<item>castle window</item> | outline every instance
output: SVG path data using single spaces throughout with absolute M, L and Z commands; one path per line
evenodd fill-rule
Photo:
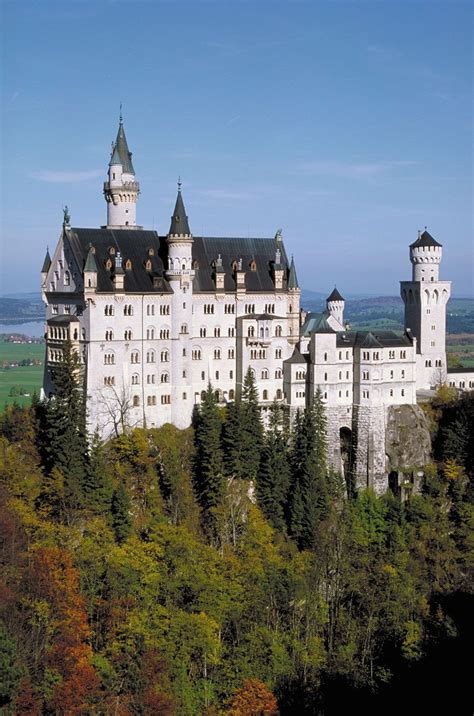
M 104 354 L 104 364 L 111 365 L 115 364 L 115 357 L 114 353 L 110 352 L 108 352 Z
M 235 357 L 235 353 L 234 349 L 229 349 L 228 352 L 228 359 L 234 359 Z
M 401 395 L 402 397 L 406 394 L 405 393 L 404 389 L 401 389 Z
M 124 306 L 123 313 L 126 316 L 131 316 L 133 313 L 132 306 L 129 304 L 128 304 Z
M 339 371 L 338 376 L 339 380 L 343 379 L 342 378 L 342 371 Z
M 185 380 L 186 376 L 186 370 L 183 370 L 182 373 L 182 378 L 184 378 Z
M 393 379 L 394 375 L 394 371 L 392 369 L 390 372 L 390 379 Z
M 114 314 L 114 309 L 113 305 L 107 304 L 104 308 L 104 314 L 107 316 L 113 316 Z
M 155 309 L 154 305 L 147 305 L 147 309 L 146 312 L 148 316 L 153 315 L 154 315 L 155 311 L 154 309 Z
M 106 330 L 105 333 L 105 339 L 106 341 L 110 341 L 113 340 L 113 331 L 111 330 Z
M 393 397 L 393 389 L 390 389 L 390 397 Z
M 185 400 L 187 399 L 187 394 L 188 393 L 184 392 L 182 394 L 182 399 Z
M 262 396 L 263 400 L 268 400 L 268 390 L 263 390 Z
M 326 399 L 327 401 L 327 392 L 325 392 L 323 397 L 325 401 Z
M 64 312 L 66 315 L 70 315 L 71 313 L 71 309 L 70 305 L 64 305 Z
M 216 370 L 215 375 L 216 380 L 219 380 L 219 371 L 217 371 Z
M 156 396 L 147 396 L 147 406 L 156 405 Z
M 233 377 L 233 370 L 230 370 L 229 373 L 229 379 L 231 379 L 232 381 Z
M 282 393 L 281 389 L 277 389 L 276 394 L 276 399 L 278 399 L 278 400 L 282 399 Z
M 281 379 L 282 377 L 282 373 L 281 369 L 277 369 L 275 372 L 275 379 Z
M 248 337 L 254 337 L 255 331 L 255 330 L 254 326 L 249 326 L 247 332 Z
M 326 353 L 324 353 L 324 361 L 326 362 L 328 359 L 328 354 Z
M 170 309 L 169 304 L 165 304 L 167 305 L 160 305 L 160 315 L 169 315 L 170 313 Z
M 151 350 L 147 352 L 146 357 L 146 362 L 149 363 L 154 363 L 155 361 L 155 352 L 152 350 Z
M 235 335 L 235 328 L 231 327 L 228 330 L 228 336 L 230 337 L 234 337 Z
M 255 260 L 252 260 L 250 263 L 250 269 L 253 273 L 254 272 L 257 270 L 257 266 Z
M 69 286 L 70 284 L 70 275 L 69 271 L 66 271 L 64 275 L 64 284 L 65 286 Z
M 153 374 L 148 374 L 147 377 L 147 384 L 154 384 L 155 382 L 155 375 Z
M 338 391 L 338 397 L 341 398 L 342 396 L 342 391 Z
M 138 364 L 139 362 L 139 355 L 138 351 L 132 351 L 131 355 L 130 356 L 130 362 L 133 364 Z
M 124 340 L 128 341 L 132 340 L 132 334 L 133 336 L 131 329 L 126 329 L 124 332 Z
M 57 315 L 58 313 L 58 305 L 52 305 L 52 313 L 53 315 Z
M 328 373 L 324 373 L 324 381 L 326 382 L 328 379 Z
M 192 360 L 201 360 L 201 350 L 199 349 L 194 349 L 192 352 Z
M 218 360 L 221 359 L 221 350 L 219 349 L 215 349 L 214 352 L 214 359 Z
M 362 379 L 365 380 L 369 380 L 369 372 L 367 371 L 363 371 L 362 375 Z
M 147 259 L 145 263 L 145 267 L 146 271 L 151 271 L 152 269 L 152 263 L 150 259 Z
M 104 385 L 108 386 L 112 386 L 115 385 L 115 377 L 113 376 L 104 376 Z
M 277 348 L 275 351 L 275 358 L 277 359 L 281 359 L 282 357 L 282 350 L 281 348 Z
M 391 351 L 393 350 L 389 351 L 389 359 L 395 359 L 395 351 Z
M 134 395 L 133 398 L 133 407 L 138 407 L 140 404 L 140 398 L 138 395 Z
M 214 337 L 220 337 L 220 329 L 219 327 L 215 327 L 214 330 Z
M 339 360 L 342 360 L 342 351 L 339 351 L 338 358 L 339 356 Z
M 233 389 L 230 389 L 229 392 L 229 400 L 234 400 L 235 393 Z
M 406 352 L 407 351 L 404 350 L 400 351 L 400 357 L 401 359 L 405 359 L 406 357 Z
M 363 392 L 363 398 L 364 398 L 368 399 L 369 397 L 369 391 L 365 390 Z
M 139 385 L 139 375 L 135 373 L 136 374 L 132 374 L 131 381 L 132 385 Z
M 205 373 L 203 370 L 201 373 L 201 380 L 205 380 Z
M 161 329 L 160 332 L 160 339 L 163 340 L 168 340 L 170 336 L 170 332 L 169 329 Z
M 267 369 L 263 369 L 261 372 L 261 379 L 268 379 L 268 371 Z
M 430 344 L 431 347 L 435 347 L 436 344 L 435 341 L 431 341 Z
M 161 374 L 161 378 L 160 379 L 161 383 L 168 383 L 169 381 L 169 374 L 166 372 L 165 372 Z
M 130 259 L 127 259 L 125 263 L 125 270 L 129 270 L 128 271 L 132 269 L 132 263 Z
M 405 370 L 402 370 L 401 373 L 401 378 L 404 379 L 405 377 Z
M 161 352 L 160 357 L 161 362 L 168 362 L 169 360 L 169 352 L 166 350 Z
M 281 325 L 277 325 L 275 329 L 275 336 L 277 337 L 281 337 L 282 335 L 282 329 Z
M 112 261 L 110 258 L 106 260 L 105 265 L 106 269 L 110 271 L 112 269 L 113 263 L 112 265 Z
M 205 327 L 201 327 L 200 332 L 200 337 L 206 337 L 206 334 L 207 332 Z
M 153 340 L 154 338 L 154 329 L 152 328 L 147 328 L 146 332 L 146 336 L 147 340 Z

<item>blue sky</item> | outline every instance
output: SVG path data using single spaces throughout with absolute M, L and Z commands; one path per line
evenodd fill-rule
M 373 2 L 238 1 L 61 1 L 2 0 L 2 16 L 2 246 L 0 292 L 38 290 L 40 269 L 46 246 L 54 247 L 60 232 L 63 204 L 68 204 L 74 226 L 98 226 L 106 222 L 106 206 L 101 192 L 111 144 L 116 134 L 120 100 L 123 104 L 126 133 L 142 191 L 138 206 L 138 223 L 166 234 L 174 204 L 177 178 L 180 174 L 192 233 L 222 236 L 272 236 L 281 227 L 288 252 L 294 254 L 301 286 L 316 291 L 330 291 L 336 283 L 342 293 L 398 294 L 398 280 L 409 278 L 408 246 L 424 226 L 445 246 L 442 277 L 453 280 L 455 296 L 473 293 L 472 95 L 473 5 L 467 2 L 377 0 Z

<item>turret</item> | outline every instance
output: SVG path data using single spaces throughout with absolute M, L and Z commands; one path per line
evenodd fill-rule
M 297 343 L 299 339 L 300 315 L 300 298 L 301 290 L 298 282 L 294 260 L 292 255 L 292 257 L 287 279 L 288 297 L 288 325 L 289 342 L 293 344 Z
M 343 325 L 343 317 L 345 302 L 343 298 L 335 286 L 333 290 L 326 300 L 327 309 L 328 313 L 334 317 L 342 327 Z
M 84 287 L 86 293 L 93 292 L 97 289 L 97 275 L 98 271 L 95 256 L 95 249 L 90 243 L 89 247 L 89 251 L 87 256 L 83 274 L 84 278 Z
M 122 292 L 124 289 L 124 283 L 125 273 L 122 264 L 122 257 L 120 251 L 117 251 L 115 258 L 114 283 L 114 287 L 116 292 Z
M 49 249 L 47 249 L 45 257 L 41 271 L 41 275 L 42 287 L 44 288 L 46 284 L 47 275 L 49 271 L 49 269 L 51 265 L 51 260 L 49 252 Z
M 192 270 L 192 253 L 193 237 L 190 230 L 188 221 L 181 192 L 181 182 L 178 182 L 178 193 L 167 239 L 168 249 L 168 278 L 173 278 L 183 276 L 191 276 Z
M 225 268 L 224 270 L 221 254 L 219 254 L 214 266 L 214 272 L 215 286 L 217 291 L 225 291 Z
M 281 256 L 282 258 L 281 250 L 278 244 L 275 253 L 275 258 L 273 266 L 273 277 L 276 290 L 283 290 L 284 271 L 284 267 L 281 262 Z
M 122 115 L 120 115 L 119 127 L 116 140 L 112 145 L 111 157 L 108 170 L 108 179 L 104 184 L 104 194 L 107 204 L 107 228 L 141 228 L 136 226 L 136 204 L 140 190 L 139 184 L 136 180 L 134 168 L 132 162 L 132 154 L 129 150 L 125 134 Z
M 418 231 L 418 237 L 416 241 L 410 245 L 410 259 L 413 267 L 412 272 L 412 281 L 432 282 L 439 280 L 439 268 L 442 256 L 442 245 L 435 240 L 426 230 L 422 233 Z

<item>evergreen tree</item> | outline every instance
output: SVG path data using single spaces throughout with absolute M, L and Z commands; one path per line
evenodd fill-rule
M 211 510 L 219 505 L 224 493 L 225 483 L 221 445 L 221 433 L 222 427 L 216 399 L 210 383 L 196 415 L 195 426 L 195 446 L 196 450 L 194 471 L 195 487 L 198 499 L 204 514 L 204 522 L 209 527 L 214 523 Z
M 124 483 L 120 482 L 112 497 L 111 509 L 112 517 L 112 524 L 115 534 L 117 542 L 122 543 L 130 536 L 132 529 L 132 522 L 130 512 L 130 500 Z
M 283 406 L 275 401 L 270 408 L 269 428 L 265 435 L 260 468 L 256 485 L 258 499 L 264 513 L 274 527 L 279 530 L 285 529 L 285 516 L 284 511 L 287 500 L 290 481 L 290 469 L 287 451 L 287 446 L 283 430 Z
M 245 453 L 245 458 L 242 465 L 242 478 L 245 479 L 255 481 L 258 473 L 263 445 L 263 437 L 264 433 L 260 410 L 258 402 L 258 392 L 253 374 L 249 366 L 244 381 L 242 395 L 242 441 Z
M 246 461 L 246 446 L 244 440 L 244 429 L 243 408 L 241 398 L 237 397 L 235 401 L 229 404 L 226 411 L 226 418 L 223 429 L 223 446 L 226 474 L 230 477 L 234 477 L 238 479 L 243 479 L 244 469 L 244 465 Z
M 317 541 L 319 524 L 327 514 L 329 503 L 329 492 L 327 470 L 326 415 L 319 388 L 312 403 L 306 408 L 302 416 L 298 412 L 295 421 L 295 431 L 292 461 L 292 486 L 289 513 L 289 525 L 290 531 L 301 548 L 313 548 Z
M 104 513 L 110 510 L 113 491 L 113 485 L 111 477 L 108 470 L 103 448 L 99 435 L 96 433 L 93 438 L 90 450 L 89 458 L 84 480 L 84 500 L 85 506 L 91 509 L 95 512 Z
M 49 473 L 56 467 L 64 476 L 65 503 L 68 508 L 76 509 L 82 507 L 84 502 L 84 482 L 88 467 L 88 448 L 87 443 L 85 398 L 82 384 L 81 367 L 78 355 L 69 340 L 64 343 L 61 361 L 53 368 L 52 377 L 55 388 L 54 398 L 37 406 L 38 430 L 38 444 L 45 472 Z

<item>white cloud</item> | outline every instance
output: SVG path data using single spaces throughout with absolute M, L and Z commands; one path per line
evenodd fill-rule
M 45 170 L 43 171 L 31 173 L 29 176 L 36 180 L 48 183 L 76 183 L 85 181 L 99 177 L 104 172 L 101 170 L 77 171 L 68 172 Z

